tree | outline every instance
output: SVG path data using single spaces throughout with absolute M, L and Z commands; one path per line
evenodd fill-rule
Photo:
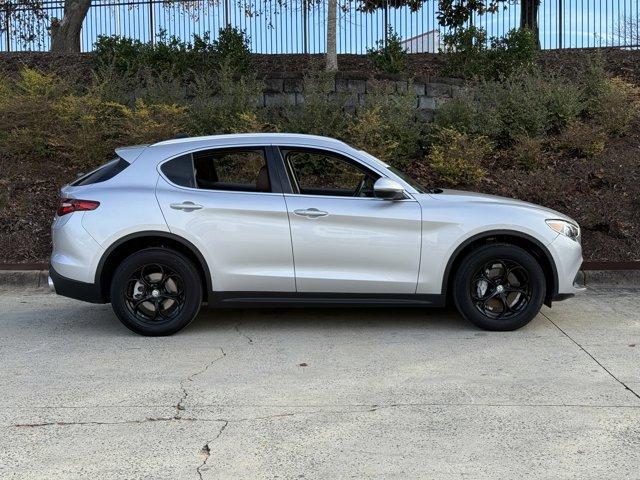
M 538 13 L 540 4 L 540 0 L 521 0 L 520 23 L 520 29 L 526 28 L 530 29 L 534 34 L 539 46 L 539 36 Z
M 82 24 L 91 4 L 91 0 L 65 0 L 64 7 L 63 16 L 61 20 L 54 18 L 51 23 L 51 51 L 65 53 L 76 52 L 80 52 L 80 36 Z
M 438 20 L 441 25 L 455 28 L 463 26 L 471 17 L 474 13 L 479 14 L 492 13 L 497 11 L 502 4 L 506 9 L 506 4 L 511 2 L 509 0 L 439 0 Z M 521 0 L 520 21 L 520 28 L 529 28 L 535 35 L 539 42 L 538 12 L 541 0 Z
M 327 26 L 327 42 L 326 65 L 326 70 L 329 71 L 334 72 L 338 70 L 337 55 L 337 0 L 329 0 L 328 3 Z

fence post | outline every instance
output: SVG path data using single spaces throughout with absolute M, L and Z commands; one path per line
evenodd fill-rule
M 563 4 L 562 0 L 558 0 L 558 13 L 557 17 L 558 21 L 558 43 L 557 48 L 562 50 L 563 46 Z
M 384 42 L 384 47 L 388 46 L 387 45 L 388 37 L 388 0 L 385 0 L 384 3 L 384 38 L 383 36 Z
M 6 51 L 9 52 L 11 51 L 11 46 L 10 42 L 11 38 L 10 33 L 10 4 L 7 4 L 5 11 L 5 23 L 6 47 Z
M 154 17 L 153 0 L 149 0 L 149 8 L 148 12 L 149 18 L 149 29 L 150 41 L 151 45 L 153 45 L 155 40 L 155 32 Z
M 303 6 L 303 23 L 302 28 L 303 26 L 303 53 L 306 54 L 308 53 L 308 5 L 307 0 L 303 0 L 302 4 Z

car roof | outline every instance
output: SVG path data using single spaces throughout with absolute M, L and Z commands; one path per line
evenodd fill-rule
M 268 145 L 272 144 L 323 148 L 341 151 L 355 151 L 352 147 L 341 141 L 333 138 L 312 135 L 288 133 L 245 133 L 241 134 L 232 134 L 192 137 L 176 138 L 162 141 L 146 146 L 116 148 L 116 153 L 127 161 L 132 162 L 140 156 L 153 161 L 160 161 L 178 155 L 202 149 L 221 147 L 240 147 L 245 146 Z M 144 155 L 140 155 L 144 149 Z
M 178 138 L 162 141 L 152 144 L 151 147 L 158 147 L 170 145 L 182 145 L 208 143 L 215 145 L 226 143 L 232 143 L 236 140 L 240 145 L 257 141 L 266 143 L 277 142 L 275 143 L 288 142 L 306 142 L 325 145 L 331 143 L 343 146 L 345 143 L 333 138 L 314 135 L 289 133 L 243 133 L 241 134 L 231 134 Z

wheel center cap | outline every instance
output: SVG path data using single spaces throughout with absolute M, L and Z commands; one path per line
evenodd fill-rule
M 152 290 L 151 294 L 152 296 L 157 298 L 158 296 L 159 298 L 160 292 L 158 289 L 153 289 L 155 290 Z
M 496 292 L 499 293 L 503 293 L 504 291 L 504 286 L 500 285 L 499 284 L 496 288 Z

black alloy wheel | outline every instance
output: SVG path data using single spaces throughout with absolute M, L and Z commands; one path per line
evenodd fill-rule
M 462 260 L 455 274 L 453 288 L 453 297 L 457 308 L 466 319 L 483 329 L 499 331 L 514 330 L 527 324 L 537 315 L 543 303 L 546 293 L 546 280 L 541 265 L 535 257 L 521 247 L 503 243 L 491 243 L 479 247 L 472 251 Z
M 142 335 L 155 336 L 170 335 L 185 327 L 196 317 L 202 302 L 202 280 L 195 265 L 181 253 L 165 248 L 148 248 L 130 255 L 116 268 L 111 285 L 110 296 L 113 309 L 123 324 L 133 331 Z

